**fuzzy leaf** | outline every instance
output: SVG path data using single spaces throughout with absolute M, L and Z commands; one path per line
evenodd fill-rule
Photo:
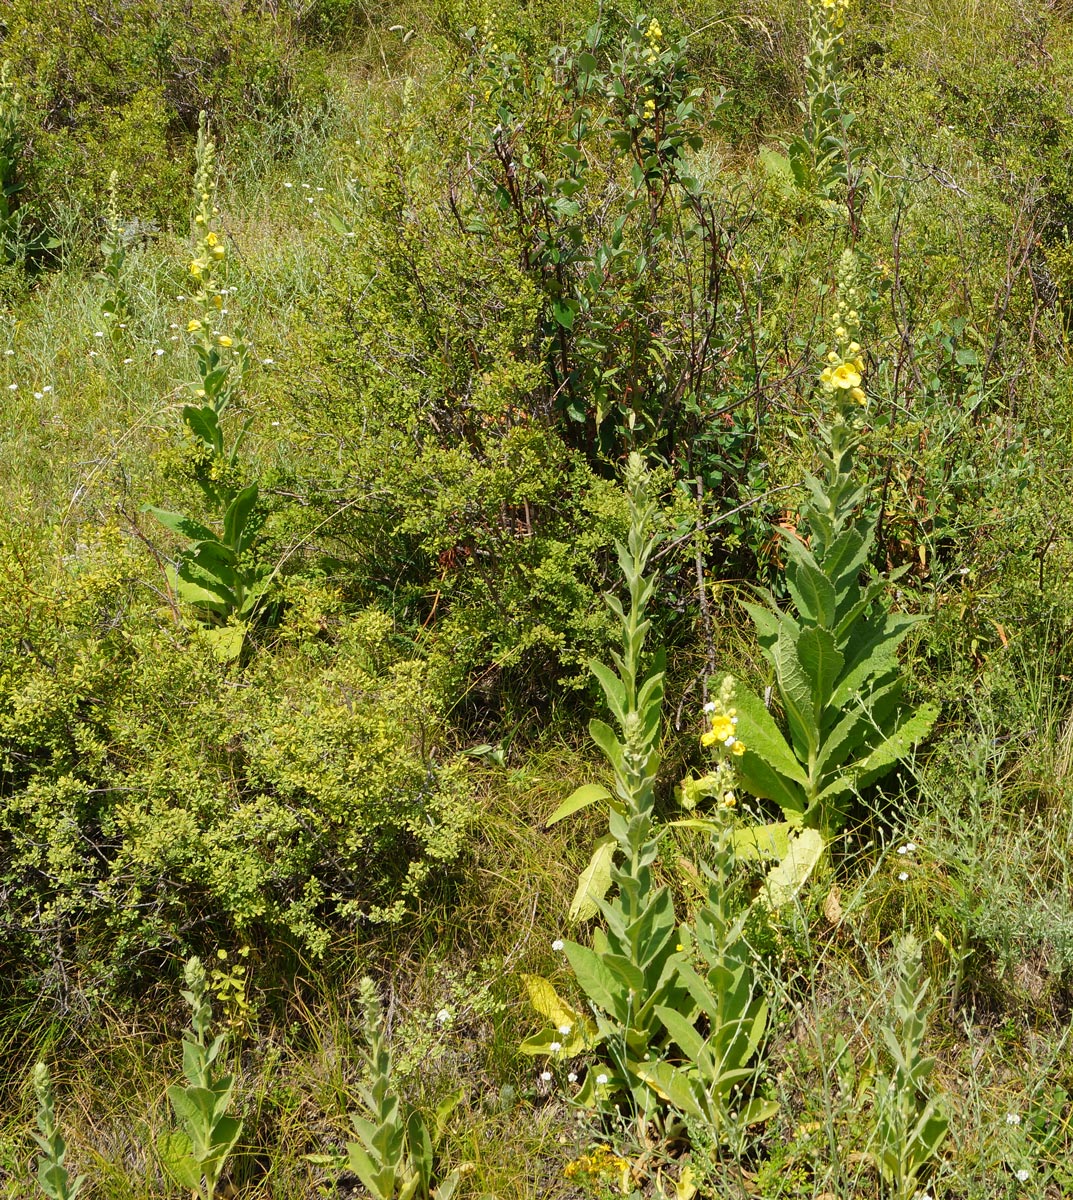
M 584 947 L 568 941 L 565 946 L 565 951 L 578 982 L 590 1000 L 624 1025 L 628 1023 L 631 1007 L 627 984 L 610 970 L 603 957 Z
M 597 915 L 599 910 L 598 901 L 604 899 L 611 885 L 612 864 L 617 845 L 616 839 L 610 835 L 605 835 L 597 843 L 589 863 L 580 874 L 576 891 L 568 913 L 570 920 L 577 922 L 588 920 Z
M 775 723 L 770 713 L 761 700 L 753 693 L 743 689 L 736 692 L 734 702 L 739 719 L 736 733 L 747 749 L 764 760 L 773 770 L 804 787 L 808 784 L 807 775 Z
M 795 898 L 824 854 L 825 846 L 822 834 L 814 829 L 805 829 L 789 841 L 787 851 L 781 862 L 768 873 L 757 899 L 765 907 L 774 912 Z
M 564 801 L 559 805 L 544 824 L 549 827 L 561 820 L 597 802 L 603 800 L 615 803 L 614 799 L 608 789 L 602 785 L 589 783 L 580 786 Z
M 151 514 L 162 526 L 195 542 L 206 540 L 215 541 L 217 536 L 212 530 L 200 523 L 182 514 L 166 511 L 147 504 L 142 510 Z
M 818 716 L 822 714 L 827 705 L 835 683 L 843 666 L 844 658 L 836 646 L 834 635 L 827 629 L 819 627 L 810 627 L 801 630 L 797 643 L 797 656 L 805 673 L 812 681 L 812 706 Z
M 731 836 L 736 858 L 742 861 L 762 861 L 766 859 L 781 860 L 787 854 L 791 825 L 787 822 L 779 822 L 761 826 L 752 826 L 734 829 Z
M 240 491 L 231 502 L 224 515 L 224 543 L 239 553 L 245 552 L 252 540 L 252 533 L 247 531 L 248 522 L 259 497 L 259 486 L 254 482 Z
M 783 627 L 772 650 L 780 692 L 796 749 L 804 758 L 804 752 L 815 749 L 818 739 L 817 722 L 812 703 L 812 685 L 800 662 L 794 640 Z
M 864 786 L 880 777 L 895 763 L 906 756 L 915 744 L 927 736 L 939 714 L 938 707 L 927 702 L 900 722 L 896 730 L 883 740 L 857 768 L 857 786 Z

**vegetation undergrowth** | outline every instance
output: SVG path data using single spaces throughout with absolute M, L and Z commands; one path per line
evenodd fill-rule
M 955 0 L 882 9 L 853 0 L 703 6 L 405 3 L 378 10 L 347 0 L 251 6 L 12 1 L 0 16 L 0 1179 L 7 1197 L 525 1197 L 1048 1198 L 1070 1194 L 1073 744 L 1069 521 L 1071 453 L 1070 21 L 1067 13 Z

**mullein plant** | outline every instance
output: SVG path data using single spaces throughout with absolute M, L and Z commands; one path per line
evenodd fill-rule
M 249 427 L 248 420 L 228 447 L 223 417 L 240 392 L 249 352 L 239 333 L 227 333 L 227 303 L 232 292 L 227 283 L 227 246 L 218 225 L 216 149 L 202 112 L 196 149 L 194 253 L 189 265 L 196 314 L 188 322 L 187 328 L 199 375 L 192 387 L 194 402 L 182 408 L 182 419 L 193 442 L 194 477 L 216 522 L 213 528 L 187 515 L 146 507 L 163 526 L 188 540 L 171 580 L 175 593 L 210 626 L 215 651 L 222 660 L 236 658 L 241 652 L 245 631 L 263 603 L 269 580 L 267 571 L 254 562 L 253 550 L 261 524 L 258 483 L 246 483 L 237 458 Z
M 105 231 L 100 246 L 103 263 L 95 278 L 106 286 L 107 295 L 101 306 L 102 312 L 108 319 L 110 333 L 114 339 L 118 338 L 121 328 L 129 315 L 130 299 L 125 287 L 123 278 L 127 255 L 128 238 L 118 204 L 118 172 L 114 170 L 110 173 L 109 182 L 108 202 L 105 212 Z
M 184 974 L 187 987 L 181 994 L 191 1009 L 190 1025 L 183 1033 L 183 1070 L 186 1082 L 168 1087 L 168 1098 L 180 1127 L 158 1138 L 157 1149 L 165 1170 L 181 1186 L 189 1190 L 197 1200 L 214 1200 L 225 1166 L 237 1143 L 242 1129 L 242 1121 L 231 1113 L 235 1087 L 235 1076 L 220 1068 L 229 1034 L 225 1031 L 213 1036 L 213 1018 L 207 974 L 200 960 L 194 957 L 187 962 Z
M 457 1187 L 461 1172 L 453 1170 L 433 1188 L 436 1149 L 448 1118 L 462 1098 L 462 1090 L 452 1094 L 438 1108 L 431 1124 L 420 1111 L 401 1099 L 395 1082 L 392 1058 L 384 1036 L 382 1007 L 373 981 L 367 977 L 361 981 L 360 990 L 367 1047 L 365 1066 L 367 1085 L 360 1090 L 367 1114 L 351 1116 L 358 1141 L 348 1143 L 345 1164 L 355 1173 L 374 1200 L 450 1200 Z
M 715 842 L 710 894 L 693 927 L 677 922 L 670 890 L 654 880 L 661 831 L 654 814 L 664 682 L 662 653 L 645 665 L 644 645 L 651 624 L 646 614 L 656 583 L 645 571 L 660 538 L 655 529 L 656 506 L 648 494 L 648 476 L 639 454 L 632 454 L 626 472 L 631 524 L 626 545 L 619 545 L 619 563 L 629 591 L 628 608 L 612 595 L 605 598 L 622 626 L 622 651 L 612 655 L 616 670 L 596 661 L 591 664 L 619 730 L 595 718 L 588 731 L 613 768 L 614 792 L 593 783 L 579 789 L 548 818 L 552 824 L 600 801 L 607 804 L 609 834 L 599 844 L 579 887 L 602 919 L 590 946 L 557 938 L 552 947 L 564 952 L 587 1002 L 587 1012 L 575 1011 L 542 977 L 525 977 L 532 1005 L 552 1026 L 524 1041 L 522 1052 L 549 1058 L 545 1082 L 563 1073 L 570 1059 L 583 1053 L 590 1062 L 573 1098 L 580 1104 L 633 1119 L 640 1137 L 647 1138 L 649 1124 L 676 1125 L 681 1117 L 704 1123 L 708 1136 L 724 1141 L 732 1130 L 768 1117 L 774 1109 L 743 1094 L 756 1072 L 753 1061 L 767 1026 L 767 1006 L 756 990 L 741 925 L 731 920 L 726 905 L 733 851 L 726 837 Z M 577 1071 L 570 1070 L 565 1081 L 577 1084 Z
M 788 144 L 788 157 L 795 182 L 803 189 L 824 196 L 829 196 L 836 185 L 847 182 L 854 155 L 847 135 L 855 117 L 843 107 L 841 89 L 841 52 L 850 0 L 811 0 L 809 8 L 808 47 L 805 58 L 806 94 L 801 104 L 804 115 L 803 131 Z
M 72 1177 L 65 1163 L 67 1146 L 56 1122 L 54 1097 L 50 1075 L 46 1063 L 38 1062 L 33 1073 L 33 1085 L 38 1105 L 38 1132 L 32 1135 L 42 1151 L 38 1161 L 38 1184 L 43 1194 L 51 1200 L 76 1200 L 82 1190 L 85 1176 Z
M 938 713 L 933 705 L 911 706 L 904 697 L 905 678 L 898 660 L 898 647 L 921 617 L 890 613 L 885 599 L 898 572 L 885 576 L 868 570 L 874 541 L 874 522 L 862 513 L 866 487 L 856 474 L 854 457 L 863 436 L 862 419 L 867 413 L 864 354 L 860 344 L 856 258 L 847 250 L 839 267 L 839 305 L 834 320 L 834 340 L 818 382 L 826 413 L 818 428 L 820 475 L 806 477 L 808 495 L 798 529 L 781 529 L 789 603 L 784 609 L 769 592 L 760 592 L 764 603 L 745 605 L 756 627 L 761 651 L 772 671 L 789 736 L 783 734 L 765 703 L 742 686 L 735 689 L 736 733 L 747 747 L 734 763 L 741 790 L 780 805 L 789 828 L 818 830 L 826 841 L 840 830 L 860 789 L 882 777 L 928 733 Z
M 922 965 L 921 944 L 911 933 L 903 937 L 896 948 L 897 982 L 892 1008 L 893 1021 L 883 1026 L 881 1032 L 891 1060 L 891 1070 L 877 1075 L 874 1088 L 875 1146 L 872 1156 L 891 1200 L 917 1200 L 925 1194 L 921 1184 L 932 1171 L 948 1132 L 949 1120 L 941 1096 L 934 1093 L 930 1082 L 935 1062 L 923 1050 L 930 1007 L 927 996 L 929 983 Z
M 577 1097 L 580 1103 L 611 1109 L 623 1097 L 642 1130 L 661 1108 L 661 1099 L 640 1073 L 642 1066 L 662 1056 L 667 1037 L 657 1009 L 690 1007 L 690 997 L 677 975 L 684 946 L 669 889 L 656 883 L 652 871 L 657 859 L 659 832 L 655 820 L 655 789 L 664 687 L 663 654 L 657 654 L 645 672 L 644 645 L 651 623 L 646 614 L 656 583 L 645 571 L 659 540 L 655 527 L 657 507 L 647 491 L 648 475 L 638 453 L 629 457 L 626 476 L 630 521 L 627 545 L 619 545 L 618 559 L 630 595 L 627 608 L 612 594 L 605 599 L 622 626 L 622 650 L 612 655 L 617 671 L 598 661 L 591 664 L 619 730 L 596 718 L 590 722 L 589 733 L 612 767 L 615 790 L 588 784 L 569 797 L 548 820 L 552 824 L 594 803 L 606 802 L 609 832 L 599 845 L 581 884 L 604 924 L 595 930 L 591 946 L 556 938 L 588 1000 L 594 1018 L 574 1012 L 559 1001 L 562 1024 L 522 1043 L 523 1052 L 550 1055 L 554 1066 L 582 1048 L 597 1052 L 598 1065 L 588 1070 Z M 526 981 L 535 1007 L 547 1017 L 546 981 Z

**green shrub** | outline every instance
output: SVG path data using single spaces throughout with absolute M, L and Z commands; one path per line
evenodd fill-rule
M 5 540 L 0 655 L 0 841 L 6 909 L 5 958 L 46 960 L 54 953 L 114 986 L 149 968 L 153 951 L 198 946 L 212 936 L 265 931 L 320 954 L 339 925 L 399 919 L 437 865 L 452 861 L 462 845 L 470 814 L 463 767 L 442 752 L 441 699 L 428 688 L 421 664 L 401 659 L 391 644 L 391 621 L 374 610 L 346 617 L 328 592 L 306 589 L 276 647 L 256 653 L 244 674 L 230 674 L 217 663 L 203 634 L 152 610 L 148 592 L 135 582 L 148 568 L 114 532 L 57 571 L 33 570 L 25 552 Z
M 121 208 L 143 220 L 170 223 L 186 216 L 185 188 L 180 185 L 188 155 L 177 144 L 191 139 L 199 112 L 207 108 L 223 131 L 247 121 L 271 125 L 284 122 L 303 106 L 322 107 L 326 83 L 321 52 L 307 49 L 286 10 L 274 16 L 267 9 L 237 13 L 220 0 L 195 0 L 191 5 L 172 0 L 111 0 L 91 8 L 75 0 L 41 6 L 33 0 L 11 0 L 3 16 L 2 45 L 26 94 L 32 122 L 38 126 L 28 164 L 29 194 L 37 205 L 62 204 L 91 219 L 100 211 L 99 199 L 112 168 L 121 175 Z

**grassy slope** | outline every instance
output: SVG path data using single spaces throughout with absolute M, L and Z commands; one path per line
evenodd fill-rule
M 843 916 L 837 926 L 822 915 L 823 887 L 787 929 L 772 983 L 782 997 L 771 1056 L 771 1081 L 784 1109 L 746 1180 L 712 1163 L 716 1194 L 872 1196 L 876 1187 L 860 1156 L 870 1139 L 867 1118 L 839 1085 L 829 1047 L 836 1031 L 858 1048 L 874 1043 L 890 983 L 884 950 L 897 929 L 910 924 L 924 935 L 942 1004 L 932 1030 L 941 1081 L 956 1105 L 952 1144 L 937 1192 L 956 1196 L 1061 1195 L 1068 1184 L 1045 1181 L 1067 1152 L 1068 1103 L 1055 1089 L 1073 1086 L 1065 1064 L 1072 916 L 1069 906 L 1069 730 L 1065 689 L 1042 647 L 1064 662 L 1066 626 L 1043 630 L 1025 613 L 1017 631 L 1019 595 L 1008 590 L 992 605 L 977 596 L 981 627 L 998 619 L 1016 638 L 1009 654 L 992 638 L 986 686 L 973 677 L 982 658 L 951 652 L 974 699 L 949 706 L 949 724 L 894 825 L 868 821 L 836 869 Z M 354 1003 L 358 975 L 374 969 L 392 988 L 392 1034 L 418 1095 L 432 1099 L 461 1082 L 468 1090 L 445 1151 L 449 1163 L 470 1165 L 463 1194 L 538 1198 L 573 1195 L 561 1168 L 590 1134 L 513 1049 L 528 1020 L 514 972 L 558 970 L 550 949 L 592 830 L 545 834 L 539 820 L 571 781 L 589 777 L 585 751 L 549 743 L 522 738 L 504 768 L 476 767 L 480 817 L 472 849 L 459 870 L 401 930 L 335 949 L 330 970 L 298 962 L 292 987 L 269 945 L 254 947 L 254 983 L 266 989 L 242 1053 L 242 1086 L 252 1144 L 239 1166 L 243 1196 L 311 1196 L 322 1174 L 301 1159 L 344 1137 L 356 1096 Z M 14 354 L 2 358 L 5 429 L 0 479 L 5 525 L 34 539 L 51 526 L 50 551 L 63 554 L 119 506 L 134 520 L 138 505 L 166 488 L 155 453 L 171 438 L 182 330 L 183 238 L 165 236 L 136 253 L 130 272 L 138 317 L 118 342 L 93 337 L 101 327 L 100 287 L 76 267 L 45 280 L 10 313 L 4 335 Z M 223 220 L 243 259 L 235 300 L 261 360 L 249 385 L 256 462 L 267 465 L 291 451 L 270 432 L 299 381 L 286 368 L 338 246 L 315 215 L 346 174 L 346 148 L 399 87 L 400 67 L 364 49 L 359 64 L 339 61 L 337 109 L 327 133 L 300 139 L 297 159 L 272 166 L 247 146 L 248 163 L 229 162 Z M 99 1180 L 97 1194 L 111 1198 L 160 1195 L 151 1137 L 167 1120 L 163 1089 L 173 1076 L 179 1010 L 158 997 L 151 1006 L 71 1022 L 28 1004 L 4 1014 L 0 1044 L 9 1049 L 0 1160 L 10 1195 L 25 1195 L 31 1109 L 16 1083 L 34 1056 L 58 1048 L 57 1082 L 72 1158 Z M 899 12 L 891 43 L 914 68 L 987 73 L 989 13 L 933 6 Z M 764 10 L 750 27 L 777 46 L 775 65 L 791 76 L 797 45 L 784 14 Z M 1029 1144 L 1030 1115 L 1052 1109 L 1056 1140 L 1042 1151 Z M 434 81 L 438 66 L 419 38 L 407 69 Z M 1023 389 L 1046 396 L 1048 366 Z M 1021 1188 L 1012 1173 L 1026 1163 L 1033 1174 Z

